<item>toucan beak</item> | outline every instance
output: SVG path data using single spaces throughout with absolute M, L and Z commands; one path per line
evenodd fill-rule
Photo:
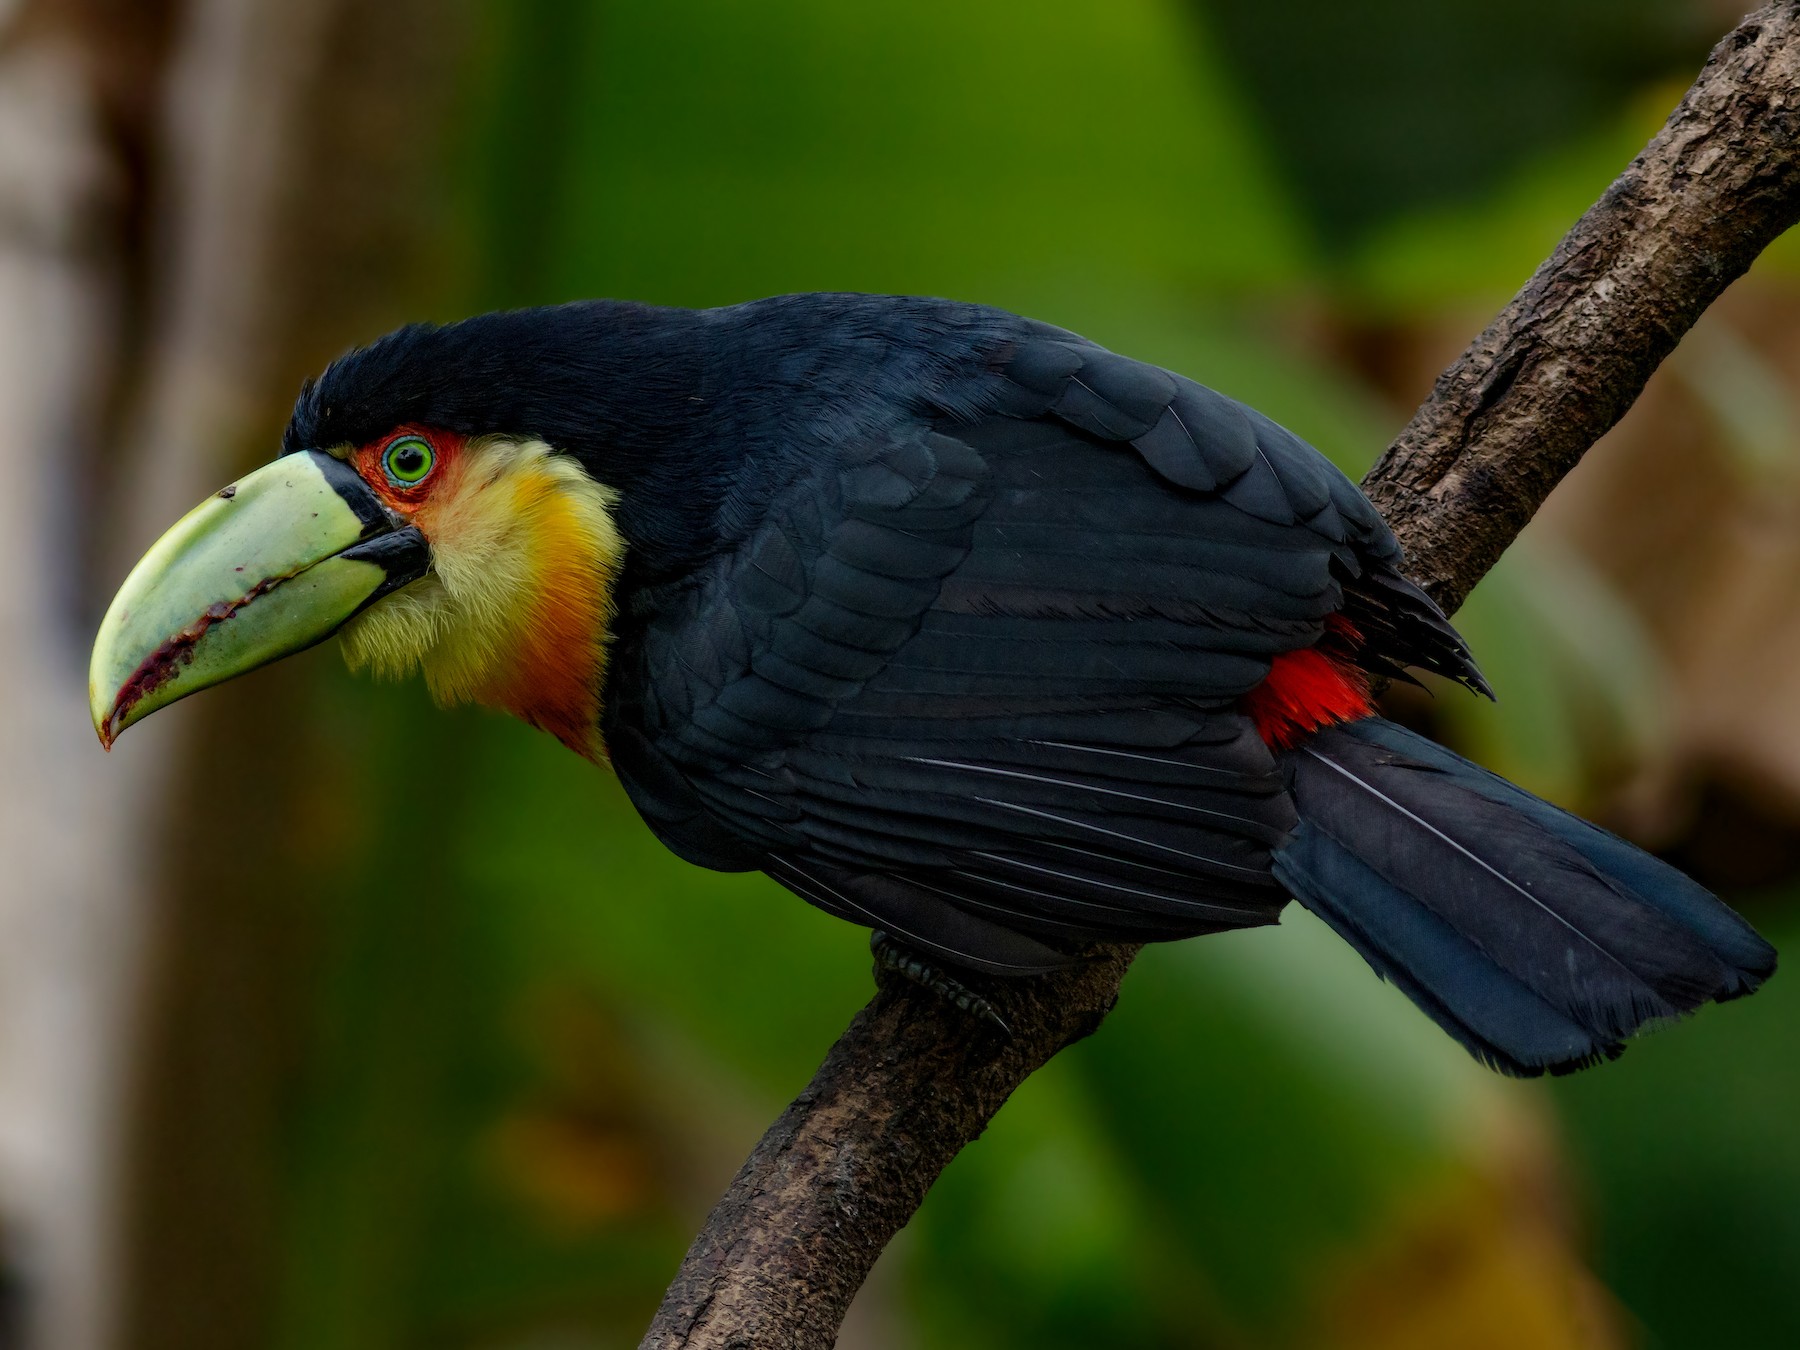
M 320 451 L 285 455 L 215 494 L 164 534 L 129 574 L 102 621 L 91 657 L 89 692 L 94 727 L 107 749 L 122 730 L 170 703 L 320 642 L 369 604 L 426 573 L 430 552 L 422 535 L 392 514 L 350 465 Z

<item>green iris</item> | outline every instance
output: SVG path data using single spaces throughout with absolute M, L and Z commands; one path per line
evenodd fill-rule
M 383 457 L 384 468 L 391 482 L 400 487 L 415 486 L 429 475 L 435 463 L 435 453 L 428 441 L 416 436 L 407 436 L 395 440 L 386 450 Z

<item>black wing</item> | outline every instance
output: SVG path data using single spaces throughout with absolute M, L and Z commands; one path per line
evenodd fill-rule
M 1236 705 L 1279 653 L 1316 643 L 1350 587 L 1385 642 L 1383 659 L 1467 672 L 1465 651 L 1440 614 L 1395 571 L 1400 551 L 1368 503 L 1326 460 L 1272 422 L 1208 389 L 1049 329 L 1036 329 L 1011 352 L 987 416 L 909 420 L 884 441 L 819 453 L 740 547 L 685 582 L 636 598 L 642 625 L 615 678 L 608 732 L 616 766 L 641 812 L 675 852 L 711 867 L 763 869 L 810 902 L 971 966 L 1010 973 L 1050 968 L 1096 938 L 1158 939 L 1273 921 L 1286 900 L 1268 861 L 1295 823 L 1274 759 Z

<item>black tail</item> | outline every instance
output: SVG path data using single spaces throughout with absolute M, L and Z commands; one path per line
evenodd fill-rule
M 1479 1059 L 1517 1076 L 1568 1071 L 1622 1052 L 1622 1040 L 1648 1023 L 1752 992 L 1775 970 L 1776 952 L 1737 914 L 1677 870 L 1424 739 L 1378 718 L 1326 730 L 1285 757 L 1301 825 L 1274 860 L 1280 881 Z

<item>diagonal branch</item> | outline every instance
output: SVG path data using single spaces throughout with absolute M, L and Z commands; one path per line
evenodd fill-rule
M 1554 487 L 1628 410 L 1655 369 L 1706 309 L 1800 213 L 1800 4 L 1775 2 L 1754 13 L 1721 41 L 1661 131 L 1574 226 L 1512 301 L 1437 382 L 1431 396 L 1364 480 L 1364 488 L 1406 546 L 1410 572 L 1452 612 L 1519 533 Z
M 1652 372 L 1711 303 L 1800 213 L 1800 0 L 1783 0 L 1751 15 L 1721 42 L 1663 129 L 1571 231 L 1504 311 L 1439 380 L 1432 395 L 1364 482 L 1407 549 L 1412 570 L 1447 609 L 1454 609 L 1522 529 L 1558 481 L 1628 409 Z M 1058 1050 L 1094 1031 L 1114 1004 L 1135 947 L 1108 947 L 1085 967 L 1032 981 L 996 984 L 989 994 L 1015 1033 L 1010 1040 L 979 1028 L 944 1001 L 883 976 L 877 994 L 833 1047 L 810 1085 L 764 1136 L 697 1237 L 642 1344 L 655 1350 L 739 1350 L 774 1346 L 819 1350 L 832 1345 L 850 1301 L 887 1243 L 912 1215 L 945 1165 L 980 1133 L 1012 1091 Z

